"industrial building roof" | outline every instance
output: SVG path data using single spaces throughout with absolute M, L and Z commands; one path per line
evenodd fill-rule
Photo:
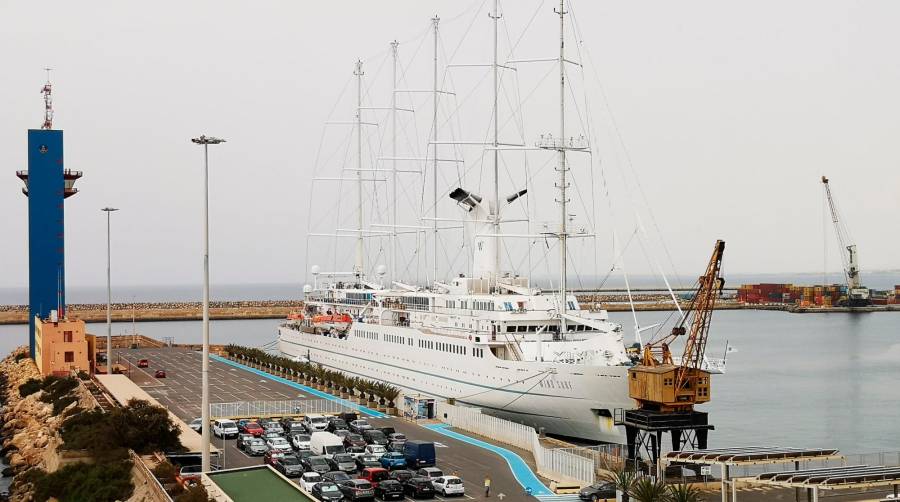
M 768 446 L 743 447 L 669 452 L 664 458 L 669 464 L 674 462 L 700 464 L 716 464 L 739 465 L 787 463 L 800 461 L 838 459 L 844 458 L 836 449 L 805 449 Z
M 851 488 L 869 488 L 883 486 L 900 485 L 900 466 L 889 467 L 879 466 L 855 465 L 768 473 L 758 475 L 751 482 L 758 484 L 763 484 L 787 487 L 804 488 L 834 489 Z

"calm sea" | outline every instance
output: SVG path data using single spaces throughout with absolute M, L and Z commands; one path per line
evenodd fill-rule
M 766 444 L 803 447 L 835 447 L 846 453 L 900 451 L 900 313 L 838 314 L 795 314 L 765 311 L 719 311 L 714 314 L 708 355 L 721 358 L 727 342 L 737 350 L 728 354 L 728 374 L 713 376 L 713 400 L 705 407 L 717 429 L 710 434 L 710 446 Z M 211 338 L 214 343 L 236 343 L 249 346 L 262 346 L 275 340 L 278 320 L 211 321 Z M 201 327 L 198 321 L 137 323 L 139 333 L 156 338 L 173 337 L 178 342 L 200 342 Z M 25 326 L 0 326 L 0 353 L 8 353 L 12 348 L 27 343 Z M 236 290 L 232 298 L 291 298 L 285 291 L 260 287 L 257 296 Z M 644 326 L 667 319 L 669 312 L 646 312 L 638 318 Z M 631 332 L 632 320 L 629 313 L 612 313 L 610 317 Z M 113 323 L 113 333 L 130 333 L 131 323 Z M 90 332 L 105 334 L 105 324 L 90 324 Z M 185 299 L 196 299 L 185 290 Z M 71 301 L 100 301 L 86 298 Z

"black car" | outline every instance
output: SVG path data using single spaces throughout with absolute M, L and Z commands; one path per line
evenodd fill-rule
M 286 417 L 281 420 L 280 424 L 285 433 L 289 436 L 296 434 L 305 433 L 306 431 L 301 421 L 292 418 Z
M 323 501 L 339 501 L 343 500 L 344 496 L 338 485 L 332 482 L 324 481 L 317 483 L 313 486 L 312 491 L 313 496 L 318 500 Z
M 362 500 L 374 500 L 374 489 L 371 483 L 365 480 L 359 479 L 350 479 L 337 484 L 346 499 L 351 501 Z
M 356 458 L 356 465 L 360 471 L 368 467 L 382 467 L 379 457 L 372 455 L 363 455 Z
M 417 475 L 412 471 L 407 469 L 398 469 L 390 472 L 390 478 L 394 479 L 401 483 L 401 484 L 414 477 Z
M 303 474 L 304 470 L 300 460 L 291 455 L 287 455 L 274 461 L 273 467 L 287 477 L 298 477 Z
M 392 479 L 388 479 L 380 482 L 378 484 L 374 489 L 376 497 L 382 500 L 404 499 L 404 491 L 403 486 L 399 481 Z
M 384 435 L 389 437 L 390 435 L 395 433 L 397 432 L 395 428 L 393 427 L 380 427 L 376 430 L 380 430 Z
M 330 420 L 326 428 L 327 431 L 332 433 L 338 430 L 349 430 L 348 424 L 343 420 L 339 418 L 334 418 Z
M 351 448 L 359 448 L 356 450 L 360 452 L 368 445 L 362 435 L 352 433 L 344 438 L 343 443 L 345 447 L 349 452 Z
M 388 446 L 388 440 L 384 433 L 379 430 L 373 429 L 362 431 L 361 435 L 367 444 L 376 444 L 384 446 Z
M 329 471 L 322 475 L 323 479 L 324 480 L 332 482 L 339 484 L 344 481 L 351 479 L 349 475 L 342 471 Z
M 417 476 L 408 479 L 407 481 L 403 483 L 404 494 L 408 495 L 412 498 L 433 498 L 435 494 L 433 486 L 430 479 L 421 476 Z
M 582 500 L 596 502 L 602 500 L 608 500 L 606 499 L 616 500 L 616 492 L 614 484 L 601 482 L 584 488 L 579 493 L 579 498 Z
M 339 418 L 343 420 L 348 424 L 353 421 L 358 419 L 359 417 L 357 413 L 353 412 L 342 412 L 337 415 L 336 418 Z
M 355 473 L 357 469 L 355 460 L 351 454 L 343 453 L 345 454 L 334 454 L 331 458 L 327 459 L 332 470 L 336 471 L 340 471 L 348 473 Z
M 328 472 L 330 468 L 326 458 L 322 456 L 312 456 L 302 459 L 301 463 L 305 472 L 315 472 L 321 474 Z

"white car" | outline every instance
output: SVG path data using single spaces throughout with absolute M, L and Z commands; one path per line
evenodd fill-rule
M 270 451 L 275 451 L 285 453 L 292 453 L 293 450 L 289 442 L 283 438 L 279 437 L 274 437 L 267 440 L 267 446 Z
M 464 485 L 461 479 L 456 476 L 443 476 L 432 480 L 432 484 L 436 492 L 442 494 L 443 496 L 454 495 L 464 495 L 465 491 Z
M 233 420 L 227 419 L 216 419 L 213 424 L 213 434 L 217 437 L 223 438 L 230 437 L 237 437 L 239 433 L 238 425 Z
M 308 492 L 311 492 L 315 485 L 323 480 L 322 476 L 315 472 L 307 472 L 302 474 L 299 480 L 299 484 Z
M 318 414 L 309 414 L 304 417 L 303 422 L 304 426 L 310 434 L 317 431 L 325 431 L 327 427 L 328 423 L 326 418 L 322 415 Z
M 306 434 L 296 434 L 291 438 L 291 442 L 295 449 L 300 450 L 310 450 L 310 436 Z
M 202 419 L 200 418 L 195 418 L 189 423 L 189 427 L 193 430 L 198 433 L 202 433 Z
M 365 447 L 364 455 L 371 455 L 379 457 L 379 458 L 387 452 L 387 450 L 383 445 L 372 444 Z

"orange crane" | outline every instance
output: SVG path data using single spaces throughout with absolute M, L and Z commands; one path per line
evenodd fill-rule
M 656 341 L 648 343 L 643 347 L 641 363 L 629 369 L 629 396 L 637 401 L 641 410 L 660 412 L 691 412 L 695 404 L 705 403 L 710 400 L 710 373 L 702 368 L 713 309 L 724 285 L 724 280 L 721 276 L 721 267 L 725 244 L 723 240 L 717 240 L 704 275 L 699 277 L 699 285 L 688 309 L 688 313 L 669 334 Z M 669 347 L 677 338 L 687 335 L 681 360 L 675 363 Z M 690 332 L 686 326 L 690 320 Z

